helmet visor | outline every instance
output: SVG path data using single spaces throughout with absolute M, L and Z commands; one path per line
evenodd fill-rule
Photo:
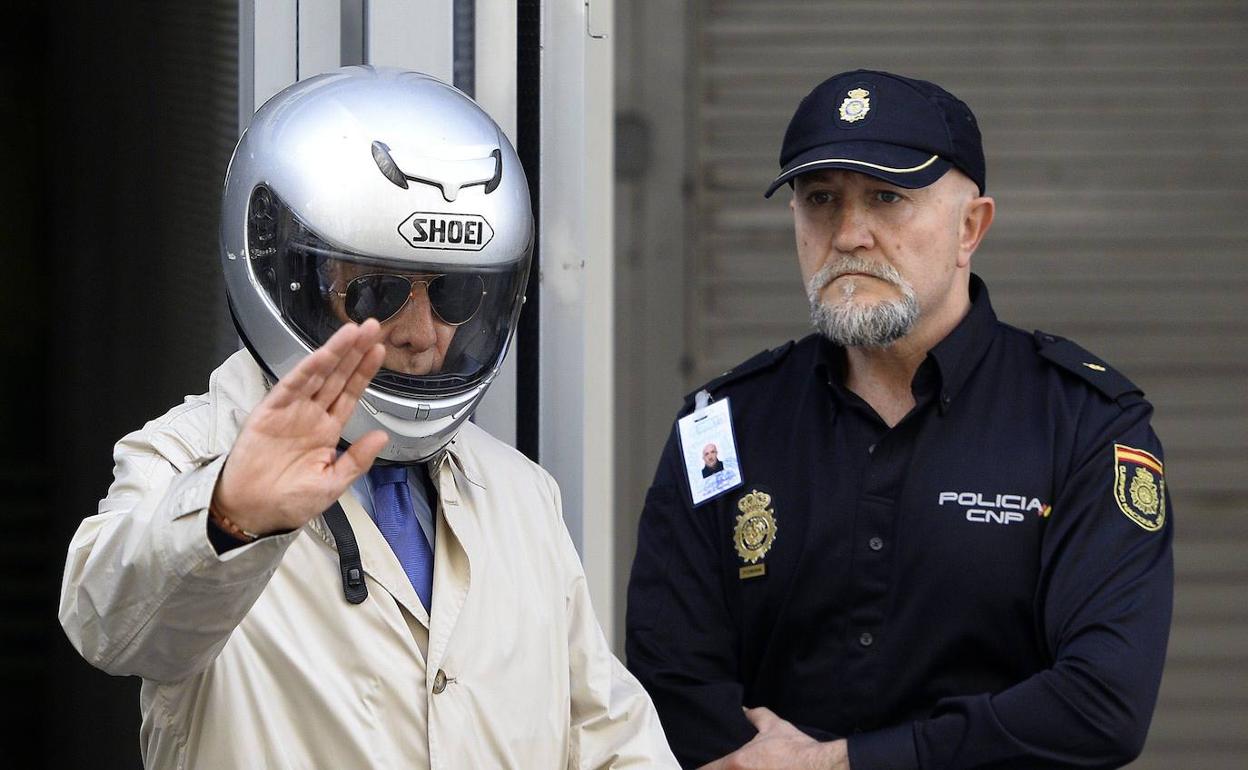
M 431 256 L 401 260 L 357 253 L 329 244 L 303 225 L 273 193 L 262 185 L 253 193 L 248 221 L 249 263 L 256 281 L 289 329 L 312 348 L 320 347 L 345 322 L 381 321 L 386 357 L 371 386 L 396 394 L 413 397 L 449 396 L 475 387 L 492 372 L 504 353 L 521 305 L 530 256 L 528 248 L 509 261 L 467 265 L 462 257 L 444 263 Z

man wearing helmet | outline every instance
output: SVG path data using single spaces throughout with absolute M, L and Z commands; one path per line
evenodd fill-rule
M 69 548 L 59 614 L 69 638 L 87 661 L 111 674 L 143 677 L 141 746 L 146 767 L 269 768 L 675 766 L 649 698 L 611 653 L 592 612 L 581 566 L 562 522 L 558 489 L 550 475 L 466 420 L 502 363 L 518 315 L 534 237 L 527 186 L 513 149 L 489 117 L 458 91 L 416 73 L 350 67 L 298 83 L 259 110 L 231 160 L 223 205 L 222 258 L 231 310 L 246 346 L 213 372 L 208 389 L 118 442 L 114 482 L 97 515 L 83 521 Z

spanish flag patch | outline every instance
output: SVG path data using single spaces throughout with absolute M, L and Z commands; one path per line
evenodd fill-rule
M 1146 451 L 1119 444 L 1114 444 L 1115 464 L 1114 494 L 1119 507 L 1126 516 L 1147 531 L 1156 531 L 1162 528 L 1165 522 L 1165 485 L 1163 464 L 1158 458 Z

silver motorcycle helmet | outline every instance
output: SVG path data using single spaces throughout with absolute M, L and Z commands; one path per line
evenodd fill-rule
M 350 442 L 379 427 L 391 437 L 379 457 L 402 464 L 427 460 L 447 445 L 487 390 L 507 352 L 523 301 L 534 236 L 528 186 L 516 153 L 498 125 L 465 94 L 431 77 L 402 70 L 355 66 L 310 78 L 285 89 L 263 105 L 239 141 L 227 173 L 222 210 L 221 253 L 230 310 L 244 342 L 270 378 L 280 379 L 346 322 L 377 318 L 383 325 L 386 359 L 350 417 L 341 438 Z

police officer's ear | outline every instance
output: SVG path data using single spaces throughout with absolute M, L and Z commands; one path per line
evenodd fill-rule
M 978 195 L 978 188 L 967 178 L 971 190 L 962 205 L 959 229 L 959 245 L 958 266 L 964 268 L 970 265 L 971 257 L 980 244 L 990 227 L 995 214 L 995 201 L 991 197 Z

